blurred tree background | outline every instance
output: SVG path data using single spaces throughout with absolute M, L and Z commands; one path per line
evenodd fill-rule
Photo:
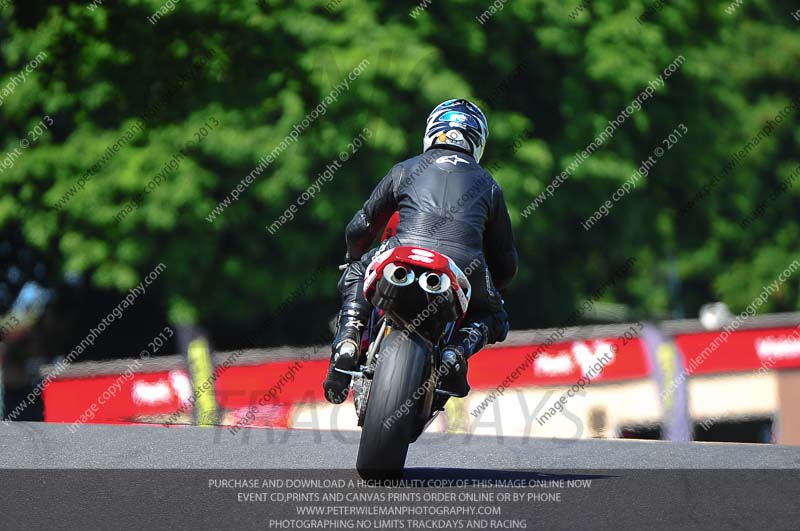
M 248 346 L 245 335 L 266 332 L 264 343 L 308 343 L 323 334 L 336 307 L 336 266 L 344 255 L 343 228 L 374 186 L 395 162 L 419 154 L 426 115 L 435 104 L 450 97 L 469 97 L 483 106 L 492 129 L 483 161 L 504 189 L 515 226 L 522 270 L 506 295 L 514 328 L 558 326 L 629 258 L 637 258 L 631 274 L 604 292 L 600 300 L 626 305 L 632 314 L 659 317 L 696 316 L 700 304 L 720 299 L 739 312 L 796 257 L 800 241 L 799 182 L 770 201 L 762 216 L 743 230 L 740 225 L 800 163 L 798 108 L 685 215 L 679 212 L 766 123 L 800 95 L 800 35 L 793 2 L 748 0 L 730 14 L 727 1 L 671 0 L 638 21 L 653 2 L 612 0 L 567 1 L 509 0 L 482 25 L 476 18 L 491 7 L 488 0 L 436 1 L 411 15 L 417 3 L 356 0 L 184 1 L 152 23 L 147 18 L 168 6 L 162 0 L 26 1 L 6 2 L 0 13 L 0 92 L 43 50 L 48 56 L 3 98 L 0 157 L 12 152 L 47 115 L 53 124 L 0 174 L 0 313 L 5 312 L 25 282 L 35 281 L 70 302 L 64 314 L 89 326 L 108 311 L 160 261 L 168 267 L 142 301 L 152 319 L 206 326 L 219 347 Z M 520 213 L 628 104 L 679 55 L 686 61 L 542 206 L 525 219 Z M 212 223 L 206 216 L 365 58 L 363 73 Z M 682 122 L 688 134 L 590 231 L 580 226 Z M 266 230 L 366 126 L 374 133 L 307 205 L 273 235 Z M 146 122 L 60 209 L 53 206 L 143 116 Z M 761 311 L 797 310 L 800 297 L 798 278 L 791 278 Z M 220 124 L 190 147 L 158 188 L 142 196 L 145 187 L 211 119 Z M 139 197 L 142 205 L 120 219 L 118 214 Z M 146 342 L 156 328 L 147 325 L 138 339 Z

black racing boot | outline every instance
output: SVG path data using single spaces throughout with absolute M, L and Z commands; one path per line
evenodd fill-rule
M 323 383 L 323 387 L 326 399 L 333 404 L 340 404 L 345 401 L 348 395 L 351 376 L 335 370 L 336 369 L 351 371 L 356 369 L 360 351 L 362 334 L 368 315 L 368 309 L 355 306 L 341 309 L 338 322 L 337 332 L 332 345 L 332 354 L 327 376 Z
M 488 327 L 482 323 L 472 323 L 455 332 L 451 340 L 442 353 L 442 364 L 443 364 L 441 381 L 443 390 L 448 391 L 458 397 L 466 397 L 470 390 L 467 379 L 467 359 L 476 353 L 484 347 L 488 338 Z

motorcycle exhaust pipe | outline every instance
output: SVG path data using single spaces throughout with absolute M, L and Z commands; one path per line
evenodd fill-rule
M 451 286 L 450 278 L 445 273 L 425 272 L 419 277 L 419 286 L 427 293 L 437 295 L 447 292 Z
M 415 275 L 413 270 L 403 265 L 401 265 L 390 263 L 383 269 L 383 276 L 389 284 L 399 287 L 405 287 L 411 285 L 415 280 Z
M 415 282 L 416 276 L 414 272 L 411 268 L 401 264 L 390 263 L 384 267 L 382 277 L 379 281 L 371 302 L 376 307 L 388 311 L 393 311 L 400 303 L 402 294 L 405 293 L 405 288 Z

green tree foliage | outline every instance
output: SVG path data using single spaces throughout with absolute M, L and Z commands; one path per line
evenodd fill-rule
M 318 281 L 304 290 L 304 300 L 333 307 L 337 262 L 343 254 L 342 229 L 374 185 L 396 161 L 419 153 L 425 116 L 438 101 L 453 97 L 472 97 L 486 108 L 492 130 L 484 160 L 506 191 L 521 254 L 521 274 L 507 295 L 514 327 L 556 325 L 630 257 L 638 259 L 630 277 L 602 295 L 605 301 L 626 303 L 642 314 L 665 316 L 681 308 L 692 316 L 700 304 L 718 298 L 741 310 L 798 255 L 798 182 L 770 201 L 762 216 L 746 228 L 739 226 L 800 163 L 797 108 L 685 214 L 680 211 L 769 120 L 800 95 L 800 37 L 792 3 L 748 0 L 731 15 L 725 2 L 670 1 L 644 15 L 651 2 L 510 0 L 482 24 L 476 18 L 489 8 L 488 0 L 436 2 L 412 18 L 407 4 L 397 2 L 282 0 L 255 2 L 195 0 L 177 3 L 153 24 L 147 19 L 166 5 L 160 0 L 53 2 L 16 1 L 0 13 L 0 91 L 43 50 L 48 57 L 3 99 L 0 156 L 13 150 L 46 115 L 54 123 L 0 175 L 0 232 L 19 235 L 52 266 L 54 279 L 67 274 L 84 274 L 97 287 L 128 290 L 159 261 L 169 266 L 159 281 L 169 315 L 174 322 L 253 322 L 279 306 L 313 271 L 323 268 Z M 522 211 L 643 89 L 680 55 L 686 61 L 533 214 L 523 218 Z M 205 217 L 365 58 L 363 72 L 211 223 Z M 581 226 L 680 123 L 689 131 L 590 231 Z M 335 176 L 274 235 L 265 230 L 346 150 L 352 154 Z M 761 310 L 796 310 L 800 290 L 794 277 Z M 99 160 L 97 170 L 61 208 L 54 207 Z M 355 154 L 348 145 L 366 126 L 373 134 Z M 143 188 L 160 172 L 167 173 L 160 186 L 142 196 Z M 109 157 L 107 150 L 127 134 L 130 138 Z M 120 218 L 119 213 L 139 198 L 141 205 Z M 205 126 L 208 136 L 194 137 Z

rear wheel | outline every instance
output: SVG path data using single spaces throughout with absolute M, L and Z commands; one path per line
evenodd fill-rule
M 400 331 L 395 331 L 383 340 L 387 351 L 381 350 L 371 387 L 363 425 L 357 461 L 358 472 L 363 477 L 401 477 L 410 443 L 413 437 L 418 411 L 419 400 L 413 397 L 422 384 L 426 367 L 427 347 L 413 335 L 406 337 Z

